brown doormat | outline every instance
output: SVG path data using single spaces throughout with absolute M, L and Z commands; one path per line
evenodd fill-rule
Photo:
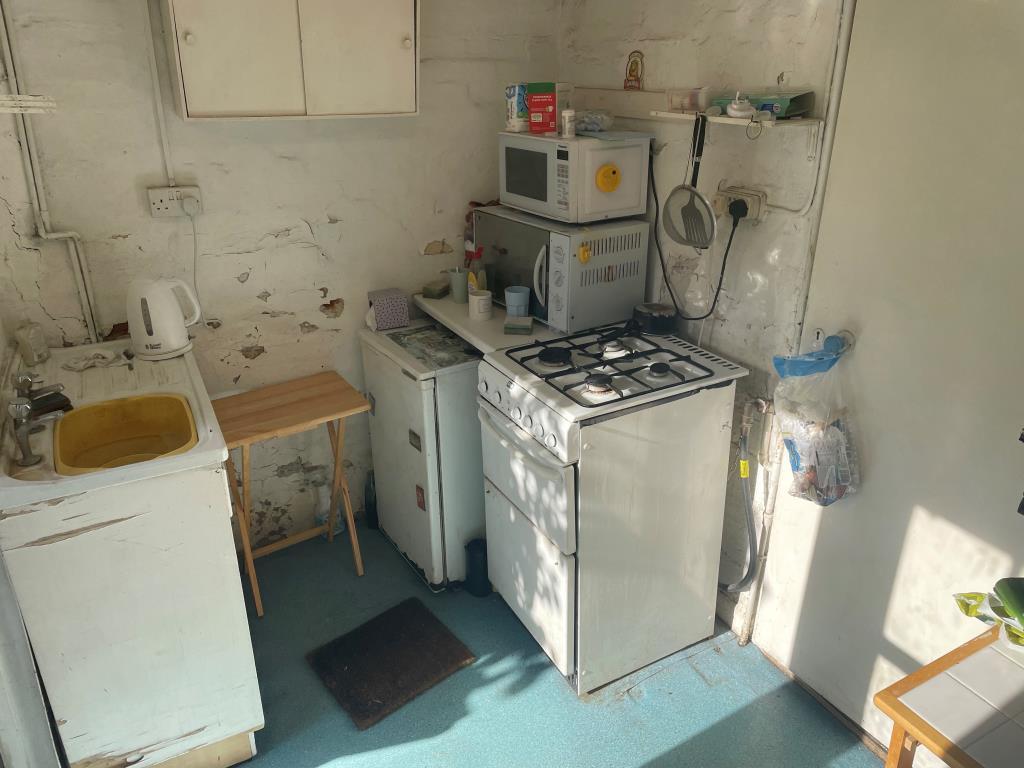
M 360 730 L 365 730 L 460 669 L 473 663 L 477 659 L 469 649 L 416 598 L 410 598 L 347 633 L 308 653 L 306 657 L 313 669 Z

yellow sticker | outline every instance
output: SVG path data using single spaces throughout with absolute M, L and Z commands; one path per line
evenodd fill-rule
M 739 467 L 740 477 L 744 479 L 748 478 L 750 473 L 750 468 L 748 460 L 743 459 L 739 461 Z
M 591 248 L 589 243 L 584 243 L 579 246 L 577 256 L 581 264 L 585 264 L 588 263 L 591 257 Z
M 598 168 L 595 177 L 595 186 L 602 192 L 609 193 L 613 192 L 619 187 L 620 181 L 620 172 L 618 166 L 613 163 L 605 163 Z

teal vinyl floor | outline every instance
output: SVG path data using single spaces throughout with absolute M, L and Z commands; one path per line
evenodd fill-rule
M 671 768 L 879 768 L 881 762 L 810 696 L 771 665 L 752 644 L 742 649 L 728 631 L 661 661 L 582 700 L 576 696 L 498 595 L 480 599 L 459 591 L 432 595 L 379 532 L 359 529 L 367 575 L 356 578 L 346 535 L 331 545 L 318 539 L 281 551 L 257 561 L 266 615 L 258 620 L 249 604 L 250 622 L 267 726 L 255 736 L 259 755 L 249 764 L 255 768 L 382 768 L 398 765 L 404 768 Z M 360 733 L 305 662 L 304 654 L 410 596 L 418 596 L 475 654 L 479 659 L 366 731 Z

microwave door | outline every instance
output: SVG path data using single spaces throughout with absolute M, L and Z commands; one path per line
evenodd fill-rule
M 549 171 L 548 166 L 549 152 L 512 146 L 505 146 L 505 191 L 514 196 L 535 201 L 543 207 L 549 202 Z
M 475 241 L 478 248 L 482 248 L 482 264 L 495 302 L 504 306 L 504 290 L 511 286 L 525 286 L 531 288 L 530 314 L 545 323 L 547 319 L 546 299 L 548 280 L 549 259 L 547 258 L 550 233 L 546 230 L 493 215 L 478 213 L 475 218 Z

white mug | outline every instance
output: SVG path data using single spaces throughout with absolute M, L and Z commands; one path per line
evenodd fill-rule
M 475 321 L 482 321 L 491 319 L 492 315 L 492 295 L 490 291 L 473 289 L 469 291 L 468 302 L 468 315 L 470 320 Z

